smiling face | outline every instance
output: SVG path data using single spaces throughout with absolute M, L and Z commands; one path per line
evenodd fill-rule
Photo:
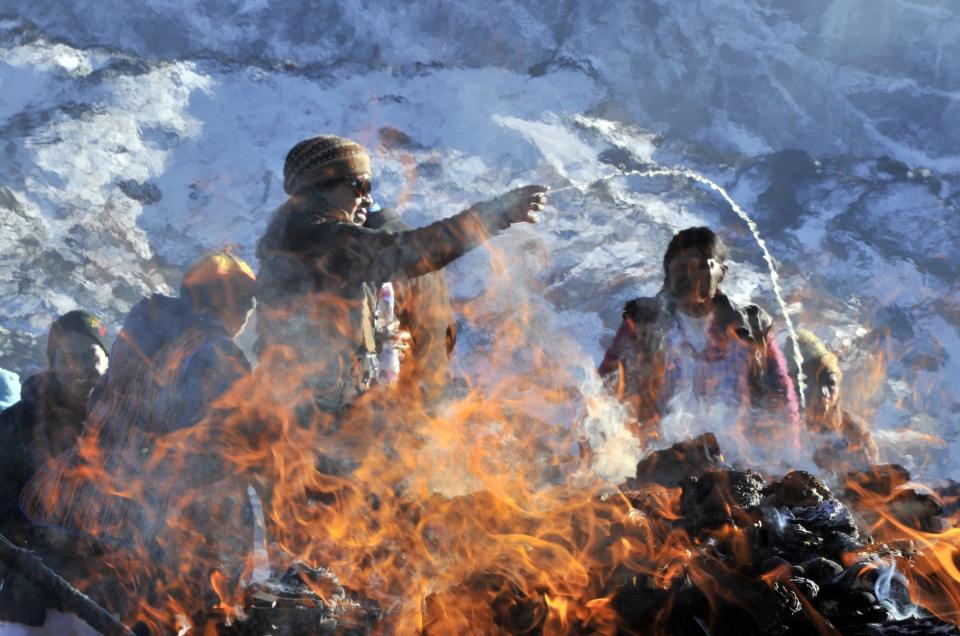
M 667 265 L 667 287 L 681 311 L 693 315 L 703 315 L 711 310 L 721 282 L 726 274 L 726 265 L 714 258 L 711 253 L 707 253 L 697 248 L 686 248 L 677 253 Z
M 68 333 L 61 339 L 53 353 L 51 367 L 56 381 L 68 401 L 73 405 L 84 404 L 97 381 L 107 370 L 108 358 L 104 349 L 85 335 L 73 333 Z

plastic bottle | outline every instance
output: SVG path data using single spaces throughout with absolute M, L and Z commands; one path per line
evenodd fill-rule
M 400 358 L 393 339 L 396 331 L 395 302 L 393 283 L 387 282 L 381 285 L 378 311 L 382 332 L 385 337 L 380 351 L 379 366 L 379 381 L 383 384 L 392 384 L 398 379 L 400 368 Z

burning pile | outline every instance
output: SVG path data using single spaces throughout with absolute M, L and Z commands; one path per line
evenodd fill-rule
M 656 632 L 675 634 L 804 634 L 808 633 L 891 634 L 960 633 L 955 626 L 914 603 L 913 586 L 929 586 L 932 581 L 926 577 L 939 549 L 953 555 L 955 536 L 926 534 L 919 530 L 936 523 L 939 510 L 925 505 L 929 498 L 909 489 L 891 492 L 910 478 L 900 467 L 882 466 L 868 472 L 849 475 L 845 498 L 853 512 L 813 475 L 797 470 L 773 481 L 752 470 L 734 470 L 721 464 L 716 440 L 709 434 L 652 455 L 638 466 L 638 478 L 624 485 L 624 492 L 641 515 L 657 514 L 656 505 L 650 506 L 650 481 L 678 487 L 678 516 L 671 524 L 683 542 L 684 558 L 666 586 L 648 574 L 638 576 L 614 596 L 624 626 L 639 633 Z M 875 537 L 861 532 L 855 516 L 871 519 Z M 897 539 L 880 545 L 875 539 L 897 537 L 878 520 L 882 519 L 902 531 Z M 885 497 L 897 505 L 873 508 L 875 497 Z M 949 587 L 939 589 L 939 594 L 948 594 Z
M 955 624 L 956 532 L 930 533 L 944 521 L 934 493 L 923 492 L 900 466 L 883 466 L 849 476 L 843 494 L 835 495 L 816 477 L 800 470 L 772 479 L 752 470 L 736 470 L 725 464 L 715 437 L 709 433 L 648 455 L 637 467 L 637 475 L 615 489 L 535 515 L 519 511 L 488 491 L 408 502 L 395 511 L 394 523 L 404 522 L 409 545 L 378 546 L 378 561 L 423 576 L 430 566 L 410 561 L 419 542 L 439 565 L 468 542 L 474 542 L 476 562 L 449 564 L 459 573 L 450 587 L 436 586 L 421 597 L 416 633 L 451 633 L 826 634 L 960 634 Z M 384 567 L 375 602 L 360 590 L 348 590 L 331 571 L 295 564 L 279 577 L 248 585 L 233 612 L 214 611 L 201 620 L 227 634 L 309 634 L 408 633 L 411 608 L 400 601 L 410 590 L 383 590 L 393 573 Z M 368 515 L 377 518 L 385 504 L 367 491 Z M 325 498 L 336 508 L 338 496 Z M 434 570 L 439 580 L 454 580 Z
M 478 405 L 468 397 L 444 414 L 451 447 L 469 448 L 469 453 L 423 470 L 416 457 L 455 457 L 455 452 L 422 454 L 426 445 L 444 444 L 440 422 L 421 410 L 408 415 L 405 426 L 385 427 L 376 403 L 347 430 L 301 430 L 277 419 L 277 405 L 259 401 L 262 412 L 225 412 L 217 426 L 184 430 L 149 451 L 143 484 L 130 483 L 118 499 L 147 502 L 146 520 L 119 541 L 113 526 L 86 529 L 111 544 L 88 558 L 101 563 L 99 575 L 81 583 L 82 589 L 145 633 L 304 634 L 420 633 L 855 634 L 960 634 L 954 623 L 958 603 L 957 530 L 944 530 L 944 510 L 936 495 L 911 482 L 905 469 L 888 465 L 848 476 L 842 492 L 833 492 L 814 475 L 798 470 L 776 478 L 725 464 L 717 439 L 708 433 L 645 456 L 634 476 L 616 489 L 602 484 L 561 461 L 569 456 L 569 439 L 537 419 L 504 409 L 495 414 L 515 430 L 514 439 L 490 424 L 491 404 Z M 458 461 L 488 479 L 474 484 L 447 483 L 447 494 L 438 493 L 437 474 L 452 475 Z

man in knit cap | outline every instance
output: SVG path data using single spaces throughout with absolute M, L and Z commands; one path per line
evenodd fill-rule
M 23 384 L 20 401 L 0 413 L 0 438 L 4 439 L 0 451 L 0 533 L 16 543 L 30 547 L 35 545 L 34 528 L 21 512 L 19 505 L 21 490 L 30 478 L 45 462 L 71 448 L 82 431 L 87 407 L 87 400 L 95 384 L 107 369 L 109 347 L 106 327 L 100 319 L 84 311 L 76 310 L 63 315 L 53 323 L 48 336 L 47 354 L 49 369 L 29 377 Z M 41 593 L 24 580 L 9 572 L 0 571 L 0 619 L 34 625 L 43 624 L 46 604 Z
M 284 168 L 284 189 L 291 197 L 274 213 L 258 245 L 257 348 L 264 377 L 275 380 L 275 389 L 289 391 L 290 397 L 304 407 L 302 388 L 306 389 L 311 407 L 322 413 L 338 413 L 369 387 L 376 375 L 377 342 L 372 327 L 378 287 L 384 282 L 409 279 L 436 271 L 513 223 L 535 222 L 546 203 L 546 187 L 534 186 L 521 187 L 424 228 L 393 232 L 364 228 L 370 201 L 370 157 L 358 143 L 335 136 L 320 136 L 297 143 L 287 155 Z

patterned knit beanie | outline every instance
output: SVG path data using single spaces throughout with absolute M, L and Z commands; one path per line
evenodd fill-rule
M 52 366 L 54 354 L 64 337 L 71 333 L 81 334 L 88 337 L 102 348 L 109 355 L 110 349 L 107 327 L 99 318 L 87 312 L 80 310 L 75 310 L 67 313 L 56 320 L 50 328 L 47 345 L 47 354 L 48 360 Z
M 329 135 L 316 137 L 299 142 L 287 154 L 284 167 L 284 190 L 291 196 L 315 184 L 336 179 L 370 172 L 370 157 L 360 145 L 350 140 L 341 137 Z

